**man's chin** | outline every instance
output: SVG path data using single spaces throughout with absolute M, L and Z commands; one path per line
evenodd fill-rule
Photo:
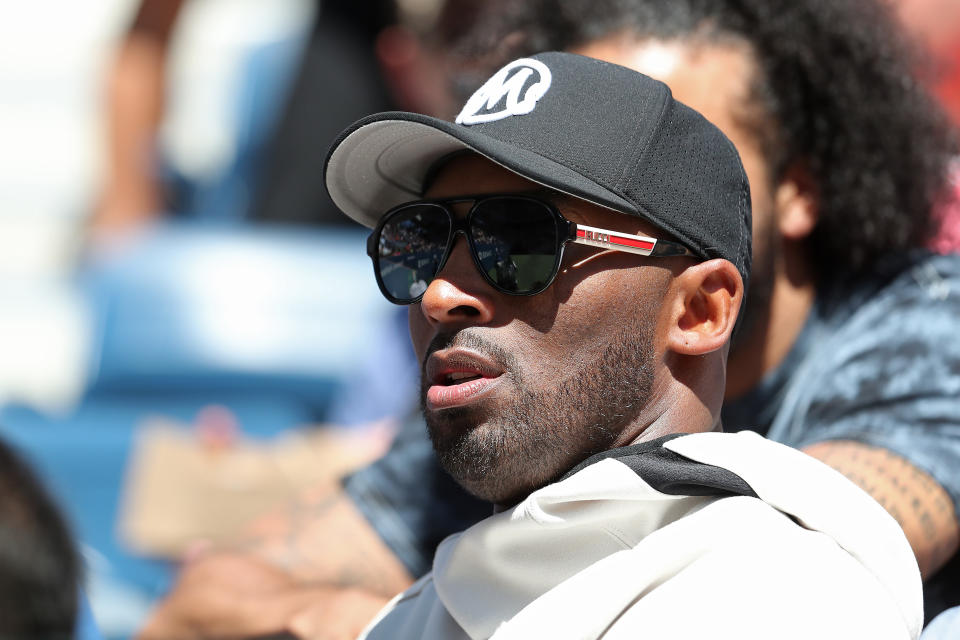
M 515 465 L 516 453 L 509 451 L 506 443 L 510 440 L 501 430 L 488 424 L 473 422 L 468 426 L 451 415 L 444 415 L 441 420 L 435 421 L 427 414 L 427 426 L 438 460 L 443 468 L 467 491 L 480 499 L 499 504 L 519 502 L 535 488 L 516 472 Z
M 480 478 L 461 478 L 454 475 L 454 479 L 469 493 L 479 499 L 491 503 L 497 511 L 502 511 L 514 506 L 522 501 L 528 496 L 539 488 L 539 486 L 520 486 L 513 482 L 514 478 L 499 478 L 494 474 L 488 474 Z

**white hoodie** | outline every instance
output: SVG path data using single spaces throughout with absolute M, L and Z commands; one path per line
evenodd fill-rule
M 869 496 L 837 472 L 802 453 L 748 432 L 681 435 L 611 451 L 590 459 L 560 481 L 537 491 L 511 510 L 493 516 L 445 540 L 437 550 L 432 571 L 389 604 L 361 636 L 370 640 L 441 639 L 562 639 L 681 638 L 902 640 L 918 638 L 922 624 L 921 582 L 914 556 L 898 524 Z

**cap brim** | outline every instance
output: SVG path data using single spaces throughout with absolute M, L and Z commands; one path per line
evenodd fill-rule
M 350 218 L 368 227 L 375 226 L 382 214 L 396 205 L 421 197 L 424 179 L 437 160 L 460 150 L 472 150 L 513 172 L 539 184 L 620 212 L 639 214 L 635 205 L 589 178 L 546 157 L 484 134 L 476 129 L 423 115 L 403 112 L 386 112 L 363 119 L 347 129 L 333 145 L 327 157 L 324 176 L 326 187 L 334 203 Z

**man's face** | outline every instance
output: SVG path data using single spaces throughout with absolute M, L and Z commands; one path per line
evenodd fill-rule
M 740 332 L 741 336 L 748 334 L 755 323 L 762 321 L 767 312 L 774 281 L 777 240 L 774 177 L 756 128 L 768 115 L 758 112 L 756 101 L 751 95 L 751 86 L 757 72 L 754 56 L 746 46 L 732 41 L 725 45 L 698 43 L 687 40 L 638 40 L 628 35 L 620 34 L 600 39 L 574 49 L 573 52 L 632 68 L 667 84 L 677 100 L 693 108 L 719 128 L 734 144 L 739 153 L 750 184 L 753 216 L 753 261 L 745 311 L 745 323 Z
M 427 289 L 420 304 L 410 306 L 409 319 L 414 349 L 423 367 L 422 404 L 430 434 L 444 468 L 471 492 L 494 503 L 509 504 L 552 480 L 593 453 L 634 441 L 662 410 L 655 399 L 664 351 L 661 304 L 682 259 L 649 259 L 619 252 L 605 252 L 575 244 L 567 245 L 561 269 L 552 285 L 535 297 L 510 296 L 491 289 L 474 266 L 465 240 L 459 236 L 447 264 Z M 494 193 L 520 193 L 538 189 L 534 184 L 476 155 L 453 159 L 442 168 L 426 197 L 437 198 Z M 553 203 L 571 221 L 624 232 L 658 236 L 656 229 L 638 219 L 560 195 Z M 466 216 L 469 202 L 457 212 Z

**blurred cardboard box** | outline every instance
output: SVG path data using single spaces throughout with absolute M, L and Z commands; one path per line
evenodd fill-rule
M 170 421 L 154 420 L 144 425 L 137 434 L 124 487 L 118 526 L 121 540 L 139 554 L 177 559 L 199 540 L 225 544 L 234 539 L 251 520 L 294 499 L 303 492 L 322 483 L 337 482 L 343 475 L 377 457 L 384 451 L 388 438 L 376 430 L 354 431 L 320 428 L 293 431 L 266 442 L 240 438 L 233 442 L 212 445 L 190 428 Z

